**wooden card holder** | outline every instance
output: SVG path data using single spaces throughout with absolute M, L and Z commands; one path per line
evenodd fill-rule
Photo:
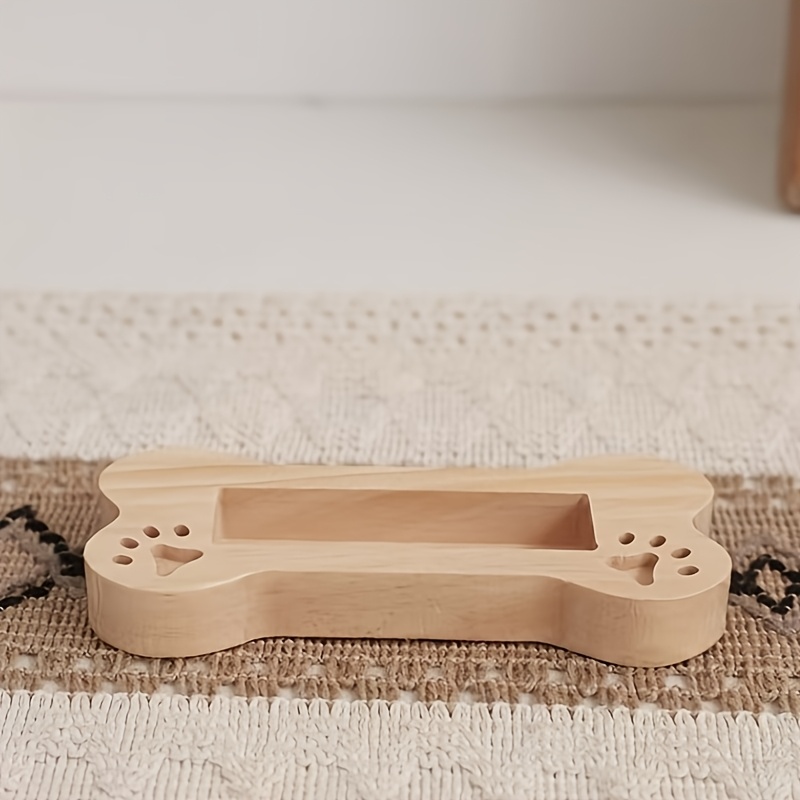
M 545 469 L 426 469 L 379 467 L 271 466 L 234 457 L 191 451 L 158 451 L 126 457 L 103 470 L 98 483 L 108 502 L 107 524 L 88 542 L 85 553 L 90 622 L 99 637 L 116 647 L 143 656 L 182 657 L 217 651 L 261 637 L 362 637 L 545 642 L 617 664 L 651 666 L 672 664 L 702 652 L 716 642 L 724 630 L 731 562 L 724 548 L 708 538 L 714 490 L 702 475 L 662 460 L 633 457 L 600 457 L 569 462 Z

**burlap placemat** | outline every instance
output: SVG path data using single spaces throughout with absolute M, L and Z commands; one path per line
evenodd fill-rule
M 797 668 L 800 658 L 800 562 L 800 488 L 789 478 L 777 476 L 747 481 L 733 477 L 712 478 L 719 493 L 712 535 L 733 553 L 735 569 L 725 637 L 706 654 L 666 670 L 615 667 L 544 645 L 398 641 L 261 640 L 207 657 L 184 659 L 142 659 L 115 650 L 98 641 L 87 625 L 80 549 L 91 531 L 97 513 L 96 463 L 64 460 L 36 461 L 0 459 L 0 682 L 3 687 L 33 689 L 53 684 L 72 691 L 124 690 L 152 692 L 167 686 L 184 693 L 230 692 L 247 696 L 352 697 L 363 699 L 411 697 L 423 700 L 533 701 L 553 704 L 654 705 L 668 709 L 781 710 L 800 711 Z

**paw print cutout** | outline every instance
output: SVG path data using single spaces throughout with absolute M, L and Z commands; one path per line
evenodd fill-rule
M 663 546 L 667 543 L 666 537 L 657 535 L 650 538 L 648 542 L 649 551 L 616 555 L 609 558 L 606 563 L 612 568 L 628 574 L 634 580 L 641 585 L 648 586 L 654 582 L 655 569 L 660 559 L 669 559 L 669 563 L 675 566 L 678 575 L 686 577 L 696 575 L 700 569 L 683 561 L 691 555 L 691 549 L 683 547 L 676 548 L 671 551 Z M 625 548 L 635 543 L 637 539 L 634 533 L 627 532 L 619 536 L 618 542 Z
M 178 541 L 184 541 L 190 534 L 190 529 L 185 525 L 178 525 L 173 528 L 173 533 L 164 535 L 159 529 L 153 526 L 147 526 L 142 529 L 143 538 L 128 536 L 121 538 L 119 544 L 124 551 L 114 556 L 112 560 L 116 565 L 129 566 L 142 555 L 145 559 L 151 559 L 157 575 L 164 577 L 169 576 L 183 566 L 202 557 L 204 553 L 197 549 L 178 545 Z

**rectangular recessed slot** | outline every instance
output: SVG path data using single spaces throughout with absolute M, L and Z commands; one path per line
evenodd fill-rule
M 387 543 L 428 543 L 462 545 L 499 545 L 546 549 L 593 550 L 596 544 L 588 497 L 584 494 L 394 490 L 251 488 L 225 488 L 221 491 L 216 524 L 216 539 L 222 540 L 382 542 Z

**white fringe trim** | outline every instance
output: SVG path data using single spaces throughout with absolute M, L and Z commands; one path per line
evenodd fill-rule
M 10 800 L 153 798 L 198 800 L 202 798 L 307 798 L 311 800 L 444 800 L 529 799 L 599 800 L 628 799 L 722 800 L 726 798 L 785 800 L 800 797 L 800 721 L 791 716 L 637 710 L 458 704 L 451 710 L 441 704 L 339 702 L 110 694 L 0 693 L 0 797 Z

